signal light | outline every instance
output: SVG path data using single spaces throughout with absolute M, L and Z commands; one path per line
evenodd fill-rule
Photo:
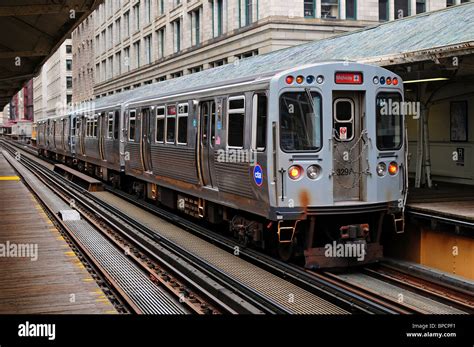
M 398 85 L 398 79 L 395 77 L 394 76 L 392 83 L 394 86 Z
M 296 165 L 292 166 L 291 166 L 288 171 L 289 177 L 294 180 L 296 180 L 300 178 L 302 174 L 303 170 L 300 166 Z
M 379 79 L 381 85 L 385 84 L 385 78 L 384 77 L 380 77 L 380 81 Z
M 322 84 L 324 81 L 324 76 L 320 75 L 318 75 L 316 80 L 318 84 Z
M 397 174 L 398 170 L 398 164 L 395 162 L 391 162 L 389 165 L 388 172 L 391 174 L 389 175 L 393 175 Z
M 303 83 L 304 79 L 304 77 L 300 75 L 301 76 L 297 76 L 296 78 L 296 82 L 299 84 Z
M 373 79 L 373 83 L 376 84 L 378 84 L 379 83 L 379 79 L 376 75 Z
M 315 77 L 311 75 L 310 75 L 306 77 L 306 81 L 308 84 L 312 84 L 315 80 Z
M 286 83 L 288 84 L 292 84 L 294 80 L 294 77 L 290 75 L 291 76 L 287 76 L 286 79 Z
M 386 83 L 387 85 L 391 85 L 392 83 L 392 79 L 389 77 L 386 78 Z

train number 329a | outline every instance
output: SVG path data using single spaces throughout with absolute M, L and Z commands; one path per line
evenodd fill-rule
M 342 169 L 337 169 L 336 171 L 336 175 L 339 176 L 346 176 L 352 174 L 353 172 L 352 168 L 340 168 Z

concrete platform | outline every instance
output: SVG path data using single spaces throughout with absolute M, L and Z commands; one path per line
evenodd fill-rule
M 438 216 L 474 222 L 474 186 L 444 183 L 439 183 L 436 188 L 429 189 L 427 188 L 409 188 L 407 206 L 409 210 L 432 214 Z
M 2 225 L 0 229 L 0 314 L 112 314 L 117 312 L 47 216 L 35 198 L 19 178 L 0 152 L 0 218 Z

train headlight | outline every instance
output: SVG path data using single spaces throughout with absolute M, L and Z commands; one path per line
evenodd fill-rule
M 378 76 L 375 76 L 373 79 L 373 83 L 376 84 L 380 83 L 379 82 L 379 80 Z
M 320 75 L 318 75 L 316 79 L 316 81 L 318 84 L 322 84 L 324 81 L 324 76 Z
M 303 170 L 301 166 L 296 165 L 292 165 L 288 170 L 288 174 L 291 179 L 296 180 L 300 178 L 302 174 Z
M 381 162 L 377 165 L 377 174 L 380 176 L 384 176 L 386 172 L 386 170 L 387 168 L 385 163 Z
M 309 178 L 314 180 L 318 178 L 321 172 L 321 167 L 318 165 L 312 165 L 307 168 L 307 175 Z
M 391 174 L 389 175 L 394 175 L 398 173 L 398 164 L 395 162 L 391 162 L 389 165 L 388 172 Z

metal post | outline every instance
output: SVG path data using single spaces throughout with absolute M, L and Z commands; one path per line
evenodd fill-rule
M 423 115 L 424 113 L 423 122 L 423 129 L 424 151 L 424 173 L 426 176 L 426 181 L 428 188 L 432 188 L 431 171 L 430 151 L 429 146 L 429 130 L 428 126 L 429 112 L 429 104 L 425 106 L 423 106 L 424 110 Z

